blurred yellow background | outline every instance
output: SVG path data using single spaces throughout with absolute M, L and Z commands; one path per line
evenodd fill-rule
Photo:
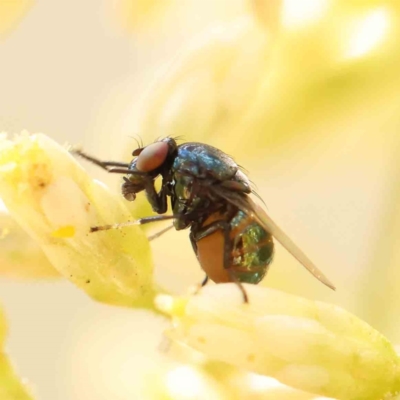
M 400 325 L 397 318 L 400 307 L 400 210 L 400 41 L 400 5 L 399 1 L 267 0 L 158 0 L 106 0 L 66 1 L 40 0 L 34 2 L 0 2 L 0 132 L 43 132 L 61 143 L 81 144 L 85 150 L 104 159 L 129 160 L 138 134 L 146 144 L 163 135 L 184 135 L 185 139 L 203 141 L 223 149 L 245 167 L 267 205 L 269 213 L 338 287 L 333 293 L 310 276 L 283 248 L 277 246 L 276 258 L 263 285 L 339 305 L 361 317 L 393 341 L 400 344 Z M 68 282 L 14 281 L 3 278 L 0 282 L 0 301 L 6 310 L 9 326 L 8 350 L 21 376 L 29 380 L 38 399 L 112 399 L 140 398 L 139 385 L 146 371 L 153 371 L 165 356 L 157 352 L 167 321 L 142 310 L 126 310 L 95 303 Z M 170 232 L 153 243 L 157 282 L 174 293 L 186 293 L 188 287 L 204 277 L 191 250 L 187 232 Z M 120 179 L 84 164 L 97 177 L 118 190 Z M 131 205 L 134 213 L 143 213 L 143 199 Z

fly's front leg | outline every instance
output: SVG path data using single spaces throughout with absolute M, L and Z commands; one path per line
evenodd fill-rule
M 168 207 L 167 202 L 167 188 L 163 181 L 161 189 L 158 194 L 154 186 L 154 180 L 149 180 L 149 181 L 145 188 L 146 196 L 154 212 L 159 213 L 157 214 L 162 214 L 166 212 Z
M 70 152 L 79 156 L 92 163 L 109 172 L 118 172 L 120 169 L 124 171 L 121 173 L 126 173 L 126 171 L 129 167 L 129 163 L 122 162 L 116 161 L 103 161 L 95 157 L 89 155 L 83 151 L 81 150 L 73 148 L 69 150 Z M 122 167 L 120 168 L 113 168 L 115 167 Z

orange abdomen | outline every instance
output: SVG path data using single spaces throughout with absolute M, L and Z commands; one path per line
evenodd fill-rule
M 231 260 L 227 269 L 224 265 L 224 235 L 220 230 L 213 233 L 197 242 L 198 258 L 201 266 L 210 279 L 217 283 L 232 282 L 232 277 L 237 281 L 256 284 L 260 282 L 266 274 L 268 267 L 272 260 L 274 248 L 272 236 L 251 217 L 239 210 L 228 222 L 230 226 L 231 249 L 229 260 Z M 227 220 L 225 215 L 217 213 L 209 217 L 202 226 L 204 227 L 215 221 L 222 220 Z M 230 270 L 231 275 L 227 271 Z

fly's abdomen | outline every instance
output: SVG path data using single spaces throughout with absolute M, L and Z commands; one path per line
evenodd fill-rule
M 257 284 L 263 279 L 273 258 L 274 248 L 273 240 L 271 234 L 266 231 L 255 221 L 240 211 L 236 217 L 232 219 L 231 224 L 232 227 L 231 236 L 233 242 L 231 272 L 238 281 L 245 283 Z
M 225 238 L 222 230 L 218 230 L 208 235 L 197 241 L 197 253 L 198 259 L 202 268 L 210 279 L 217 283 L 230 282 L 237 280 L 241 282 L 256 284 L 260 282 L 266 274 L 268 267 L 272 260 L 274 248 L 272 236 L 259 225 L 253 218 L 238 209 L 231 219 L 227 214 L 217 213 L 213 214 L 207 219 L 202 228 L 206 228 L 217 221 L 229 222 L 229 242 L 230 251 L 228 255 L 228 264 L 224 265 Z

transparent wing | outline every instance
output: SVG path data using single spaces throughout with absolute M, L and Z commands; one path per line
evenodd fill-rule
M 315 277 L 321 282 L 335 291 L 335 286 L 330 281 L 312 262 L 303 252 L 276 224 L 267 214 L 267 213 L 253 202 L 250 197 L 236 192 L 230 191 L 220 186 L 215 185 L 210 187 L 217 195 L 223 198 L 249 215 L 255 218 L 258 223 L 262 226 L 295 258 Z

